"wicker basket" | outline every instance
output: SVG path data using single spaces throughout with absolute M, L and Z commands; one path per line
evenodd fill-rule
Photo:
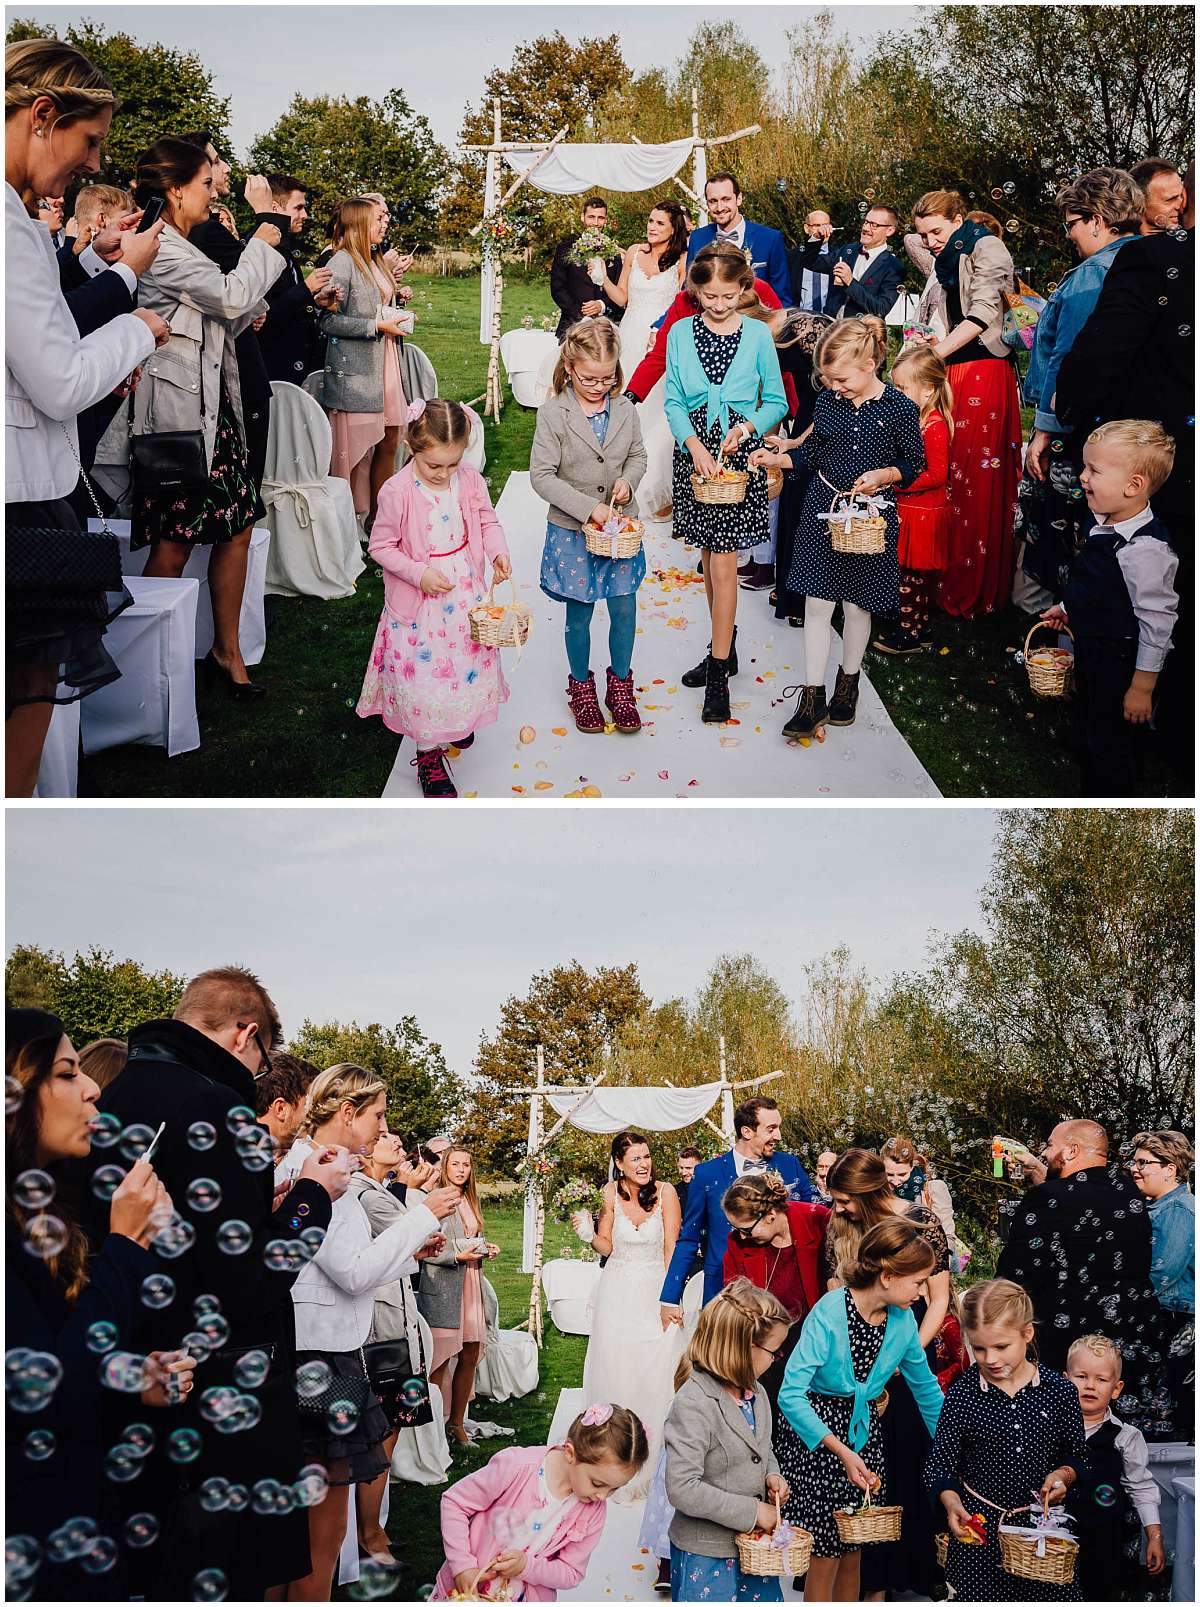
M 775 1546 L 770 1535 L 740 1534 L 736 1536 L 739 1565 L 742 1572 L 760 1577 L 788 1575 L 794 1577 L 807 1573 L 814 1545 L 813 1535 L 801 1527 L 792 1527 L 793 1538 L 786 1547 Z M 777 1495 L 776 1510 L 781 1523 L 780 1503 Z
M 999 1531 L 1002 1570 L 1011 1575 L 1045 1584 L 1068 1585 L 1073 1582 L 1079 1546 L 1075 1539 L 1047 1533 L 1040 1542 L 1028 1536 L 1010 1533 L 1001 1525 Z M 1044 1556 L 1038 1556 L 1038 1545 L 1043 1544 Z
M 720 505 L 738 504 L 744 501 L 749 477 L 747 471 L 727 470 L 736 478 L 723 480 L 708 480 L 695 473 L 691 477 L 695 500 L 701 504 Z
M 532 624 L 532 610 L 528 605 L 516 599 L 508 606 L 498 605 L 495 601 L 496 582 L 492 582 L 486 602 L 473 608 L 469 614 L 471 639 L 480 645 L 491 647 L 523 647 L 529 636 Z
M 636 528 L 630 533 L 620 532 L 614 537 L 589 522 L 583 526 L 586 550 L 596 556 L 611 559 L 627 559 L 635 557 L 642 547 L 644 525 L 639 520 L 629 520 Z
M 768 466 L 765 471 L 767 482 L 767 489 L 768 501 L 776 501 L 781 493 L 783 485 L 783 470 L 775 466 Z
M 1038 649 L 1036 658 L 1030 658 L 1030 641 L 1038 630 L 1060 631 L 1073 639 L 1073 635 L 1067 627 L 1049 626 L 1038 620 L 1031 627 L 1025 640 L 1023 656 L 1031 690 L 1035 696 L 1046 698 L 1061 698 L 1067 696 L 1072 685 L 1074 655 L 1061 648 Z
M 935 1534 L 935 1553 L 938 1566 L 944 1570 L 947 1565 L 948 1558 L 949 1536 L 948 1532 L 943 1531 Z
M 848 522 L 830 522 L 830 533 L 833 550 L 843 554 L 862 555 L 875 555 L 885 552 L 887 525 L 885 517 L 877 515 L 864 516 L 856 514 Z M 854 506 L 852 493 L 838 493 L 829 512 L 836 512 L 840 506 L 850 507 Z
M 863 1504 L 856 1512 L 835 1511 L 834 1516 L 840 1539 L 843 1545 L 855 1547 L 865 1544 L 899 1540 L 901 1533 L 902 1506 L 875 1506 L 870 1491 L 865 1491 Z

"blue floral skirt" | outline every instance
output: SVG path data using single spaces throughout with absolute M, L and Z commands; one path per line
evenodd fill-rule
M 583 533 L 548 522 L 540 575 L 541 590 L 556 600 L 594 603 L 610 596 L 628 595 L 637 591 L 646 573 L 644 547 L 632 559 L 615 559 L 598 557 L 587 550 Z
M 743 1572 L 735 1558 L 712 1558 L 682 1551 L 671 1544 L 671 1601 L 752 1602 L 781 1602 L 783 1597 L 779 1578 L 750 1575 Z

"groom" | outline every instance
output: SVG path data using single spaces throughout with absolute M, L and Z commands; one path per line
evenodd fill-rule
M 730 1225 L 721 1205 L 725 1193 L 735 1180 L 747 1174 L 774 1170 L 789 1186 L 794 1199 L 811 1203 L 818 1198 L 804 1169 L 793 1156 L 777 1152 L 781 1134 L 781 1119 L 777 1102 L 764 1096 L 745 1100 L 734 1112 L 735 1144 L 731 1151 L 696 1167 L 688 1190 L 687 1208 L 660 1296 L 663 1320 L 680 1320 L 683 1286 L 699 1248 L 703 1229 L 708 1231 L 704 1262 L 704 1304 L 714 1299 L 723 1286 L 723 1263 Z
M 714 222 L 693 230 L 688 243 L 687 261 L 689 266 L 700 249 L 715 242 L 729 242 L 741 249 L 753 267 L 755 278 L 765 280 L 785 306 L 790 304 L 791 290 L 784 238 L 778 230 L 746 220 L 741 212 L 742 196 L 738 179 L 730 171 L 711 174 L 705 185 L 705 206 Z
M 557 243 L 551 270 L 551 296 L 561 314 L 555 337 L 561 342 L 571 326 L 587 317 L 606 316 L 619 323 L 624 309 L 608 300 L 602 288 L 595 285 L 585 264 L 572 261 L 571 256 L 579 236 L 573 235 Z M 582 226 L 584 232 L 604 231 L 607 223 L 607 206 L 602 197 L 592 196 L 583 203 Z M 614 283 L 620 278 L 624 259 L 618 253 L 604 265 L 608 279 Z

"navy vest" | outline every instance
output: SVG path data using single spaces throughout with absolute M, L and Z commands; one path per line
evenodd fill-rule
M 1138 624 L 1127 585 L 1118 560 L 1118 554 L 1128 541 L 1113 530 L 1107 529 L 1100 533 L 1090 534 L 1073 562 L 1063 598 L 1071 628 L 1076 636 L 1137 639 Z M 1147 536 L 1170 544 L 1165 524 L 1153 518 L 1135 533 L 1140 537 Z

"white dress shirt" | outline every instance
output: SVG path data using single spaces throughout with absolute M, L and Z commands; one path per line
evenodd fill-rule
M 104 261 L 89 243 L 79 255 L 77 260 L 90 279 L 105 271 L 114 271 L 121 277 L 132 296 L 136 296 L 137 286 L 137 278 L 128 265 L 118 259 L 110 264 Z
M 748 1157 L 735 1149 L 733 1153 L 738 1177 L 751 1173 L 757 1174 L 769 1169 L 771 1163 L 763 1158 Z
M 1160 1493 L 1158 1484 L 1149 1470 L 1148 1448 L 1141 1431 L 1131 1424 L 1121 1422 L 1110 1409 L 1099 1422 L 1090 1426 L 1085 1424 L 1085 1437 L 1089 1439 L 1103 1424 L 1111 1421 L 1118 1424 L 1116 1447 L 1121 1456 L 1123 1465 L 1122 1483 L 1143 1527 L 1160 1524 Z
M 1138 534 L 1154 517 L 1148 502 L 1139 512 L 1113 524 L 1096 523 L 1091 531 L 1111 529 L 1124 539 L 1125 545 L 1118 550 L 1117 558 L 1137 621 L 1139 636 L 1135 665 L 1137 669 L 1157 673 L 1161 670 L 1171 646 L 1171 639 L 1178 612 L 1178 597 L 1175 584 L 1179 558 L 1165 541 Z
M 853 280 L 860 280 L 878 256 L 888 249 L 885 243 L 876 247 L 867 249 L 865 256 L 860 243 L 859 253 L 855 260 L 852 275 Z

